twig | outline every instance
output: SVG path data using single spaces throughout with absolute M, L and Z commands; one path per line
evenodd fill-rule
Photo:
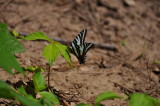
M 0 8 L 0 10 L 6 9 L 5 8 L 6 6 L 14 0 L 9 0 L 5 2 Z
M 101 49 L 108 50 L 116 52 L 119 50 L 113 45 L 107 44 L 101 44 L 93 42 L 90 43 L 93 43 L 95 48 L 100 48 Z M 61 39 L 53 37 L 48 37 L 51 38 L 53 40 L 54 40 L 67 45 L 71 44 L 72 41 L 68 40 Z M 30 35 L 27 33 L 19 32 L 19 34 L 25 36 Z
M 48 67 L 49 68 L 48 71 L 48 89 L 50 86 L 50 72 L 51 68 L 49 64 Z
M 112 82 L 116 85 L 114 86 L 118 86 L 129 96 L 131 93 L 136 92 L 130 88 L 127 88 L 115 82 Z
M 149 68 L 149 59 L 148 57 L 147 64 L 147 69 L 148 79 L 150 87 L 151 88 L 152 87 L 151 80 L 152 79 L 151 76 L 151 72 Z

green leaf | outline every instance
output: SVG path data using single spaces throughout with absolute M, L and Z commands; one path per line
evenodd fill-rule
M 54 104 L 58 106 L 60 106 L 60 105 L 59 101 L 55 95 L 51 92 L 41 91 L 43 92 L 39 92 L 40 95 L 44 98 L 45 98 L 50 101 Z
M 56 44 L 55 42 L 56 47 L 59 49 L 61 56 L 69 63 L 70 67 L 72 62 L 71 61 L 71 57 L 69 53 L 68 47 L 57 42 Z
M 35 100 L 32 95 L 28 95 L 24 87 L 22 85 L 21 87 L 17 89 L 19 94 L 26 97 L 27 98 L 34 101 Z
M 19 93 L 22 95 L 27 95 L 27 94 L 24 87 L 22 86 L 19 88 L 18 89 Z
M 129 106 L 160 106 L 160 100 L 158 100 L 149 96 L 145 94 L 143 94 L 135 93 L 131 95 L 131 99 L 129 103 Z
M 37 102 L 34 100 L 32 100 L 24 96 L 22 96 L 19 94 L 15 92 L 11 91 L 11 94 L 20 102 L 24 105 L 27 106 L 43 106 L 41 105 Z
M 160 60 L 155 60 L 154 59 L 153 64 L 159 65 L 160 64 Z
M 46 82 L 44 76 L 43 77 L 42 72 L 39 71 L 35 73 L 33 77 L 33 81 L 35 89 L 35 92 L 38 92 L 45 89 L 46 87 Z
M 46 40 L 50 41 L 50 40 L 44 33 L 40 32 L 36 32 L 32 33 L 23 38 L 25 40 L 36 40 L 41 39 L 42 40 Z
M 15 90 L 12 88 L 4 82 L 0 80 L 0 98 L 14 99 L 14 98 L 10 92 Z
M 21 68 L 25 71 L 34 72 L 35 71 L 37 67 L 23 67 Z
M 119 43 L 119 45 L 124 46 L 126 46 L 126 40 L 120 40 Z
M 78 104 L 75 105 L 77 106 L 92 106 L 90 104 L 80 103 Z
M 38 100 L 40 103 L 41 104 L 44 106 L 53 106 L 53 104 L 48 100 L 44 98 L 39 98 Z
M 70 66 L 71 64 L 71 58 L 69 52 L 68 47 L 57 42 L 56 43 L 50 44 L 45 47 L 43 51 L 43 54 L 42 55 L 47 59 L 49 64 L 52 65 L 53 63 L 54 61 L 55 63 L 56 57 L 57 59 L 59 52 L 60 54 L 64 59 L 65 57 L 65 59 L 69 64 Z
M 97 97 L 95 101 L 96 104 L 99 104 L 101 101 L 106 100 L 118 98 L 123 98 L 117 95 L 113 92 L 106 92 L 104 93 L 103 93 L 98 96 Z
M 94 106 L 105 106 L 105 105 L 98 103 L 96 104 L 92 105 Z
M 59 50 L 54 44 L 50 44 L 48 45 L 44 48 L 43 53 L 42 55 L 47 59 L 49 64 L 51 65 L 54 63 L 52 62 L 56 62 L 55 61 L 58 56 Z
M 45 71 L 41 68 L 37 66 L 33 67 L 23 67 L 21 68 L 25 71 L 34 72 L 38 71 L 43 72 Z
M 15 30 L 12 31 L 12 32 L 15 37 L 18 37 L 19 35 L 19 33 Z
M 0 23 L 0 66 L 6 70 L 7 72 L 11 74 L 12 72 L 13 74 L 12 69 L 14 69 L 19 72 L 24 73 L 24 72 L 20 66 L 14 55 L 16 53 L 23 52 L 24 50 L 23 46 L 21 45 L 19 41 L 10 34 L 8 30 L 6 25 L 2 23 Z

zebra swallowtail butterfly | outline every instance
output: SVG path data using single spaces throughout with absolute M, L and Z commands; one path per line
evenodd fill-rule
M 87 32 L 87 29 L 85 29 L 81 31 L 75 38 L 71 44 L 71 50 L 72 54 L 74 54 L 77 58 L 80 64 L 84 64 L 85 62 L 86 57 L 86 53 L 95 45 L 91 43 L 85 43 L 85 41 L 84 43 Z

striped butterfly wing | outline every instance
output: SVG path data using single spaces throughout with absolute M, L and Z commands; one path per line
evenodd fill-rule
M 71 48 L 71 52 L 78 58 L 80 64 L 84 64 L 85 63 L 86 55 L 86 54 L 90 48 L 92 48 L 94 44 L 90 43 L 84 43 L 87 31 L 87 29 L 85 29 L 81 31 L 76 37 L 71 44 L 72 50 Z
M 93 46 L 94 48 L 94 44 L 92 43 L 85 43 L 85 55 Z
M 71 44 L 72 50 L 71 48 L 72 53 L 78 58 L 81 54 L 82 56 L 82 52 L 84 51 L 82 51 L 84 47 L 84 43 L 87 31 L 87 29 L 85 29 L 81 31 L 75 38 Z
M 78 58 L 80 64 L 84 64 L 86 60 L 86 55 L 89 50 L 93 47 L 94 47 L 94 44 L 90 43 L 86 43 L 83 45 L 84 47 L 82 51 L 83 51 L 83 54 L 79 56 L 81 57 Z
M 83 45 L 84 43 L 87 32 L 87 29 L 82 30 L 78 35 L 77 35 L 73 41 L 75 43 L 78 45 Z

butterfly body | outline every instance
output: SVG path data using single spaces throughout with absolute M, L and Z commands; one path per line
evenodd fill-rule
M 85 63 L 86 55 L 86 54 L 88 51 L 89 50 L 95 45 L 91 43 L 86 43 L 84 42 L 85 40 L 86 35 L 87 31 L 87 29 L 85 29 L 81 31 L 76 37 L 71 44 L 71 51 L 77 58 L 80 64 L 84 64 Z

